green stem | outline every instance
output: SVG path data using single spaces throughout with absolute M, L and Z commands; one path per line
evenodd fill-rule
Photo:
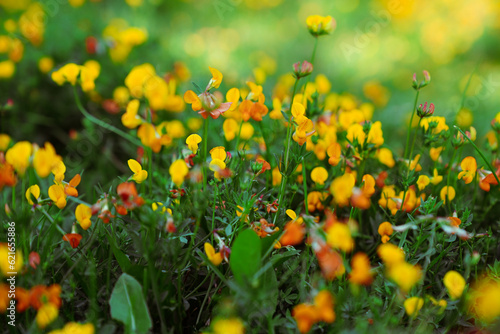
M 461 132 L 465 139 L 467 139 L 472 145 L 485 162 L 490 170 L 491 170 L 498 184 L 500 185 L 500 181 L 495 171 L 490 163 L 484 155 L 474 143 L 458 126 L 454 125 L 454 126 L 457 130 Z
M 142 143 L 138 139 L 123 131 L 115 127 L 114 126 L 103 121 L 90 114 L 82 105 L 77 93 L 76 87 L 74 87 L 74 94 L 76 103 L 78 108 L 83 115 L 89 120 L 95 124 L 116 134 L 127 140 L 133 144 L 138 146 L 142 146 Z
M 419 119 L 415 133 L 415 135 L 414 135 L 410 151 L 409 160 L 413 158 L 413 153 L 414 147 L 420 126 L 422 118 L 419 118 Z
M 407 159 L 407 155 L 406 157 L 407 152 L 410 142 L 410 136 L 413 120 L 414 116 L 416 112 L 419 94 L 420 92 L 421 91 L 417 90 L 413 108 L 412 115 L 410 119 L 409 127 L 408 128 L 406 144 L 403 158 Z
M 306 166 L 304 157 L 302 157 L 302 171 L 303 181 L 304 197 L 305 211 L 307 215 L 309 215 L 308 204 L 308 200 L 307 183 L 307 179 Z
M 203 136 L 203 153 L 202 157 L 203 175 L 203 189 L 205 192 L 207 185 L 207 172 L 208 174 L 206 163 L 207 156 L 208 140 L 208 123 L 209 121 L 207 117 L 204 121 Z

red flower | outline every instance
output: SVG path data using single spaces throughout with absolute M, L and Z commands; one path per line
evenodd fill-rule
M 64 241 L 68 241 L 70 244 L 72 248 L 74 248 L 78 247 L 79 244 L 82 238 L 82 237 L 80 234 L 76 233 L 69 233 L 65 235 L 64 234 L 63 239 Z

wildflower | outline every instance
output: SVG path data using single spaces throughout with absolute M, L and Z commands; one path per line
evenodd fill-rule
M 387 276 L 398 285 L 400 289 L 404 292 L 409 292 L 412 287 L 421 279 L 422 273 L 420 267 L 412 265 L 403 261 L 389 266 L 387 269 Z
M 430 148 L 430 152 L 429 154 L 431 158 L 433 161 L 437 161 L 441 153 L 444 149 L 444 147 L 432 147 Z
M 440 194 L 441 201 L 442 199 L 445 204 L 446 204 L 447 201 L 452 201 L 455 197 L 456 193 L 454 188 L 451 186 L 445 186 L 441 189 Z
M 142 169 L 142 168 L 141 164 L 137 161 L 133 159 L 129 159 L 128 161 L 128 165 L 130 169 L 134 172 L 134 175 L 129 178 L 135 181 L 135 182 L 139 184 L 146 180 L 148 176 L 148 172 Z
M 126 108 L 126 112 L 123 114 L 121 118 L 122 124 L 126 127 L 130 129 L 134 129 L 136 128 L 143 123 L 143 122 L 142 118 L 137 115 L 139 108 L 140 102 L 136 99 L 129 101 Z
M 25 195 L 29 204 L 31 205 L 35 205 L 35 204 L 32 199 L 32 195 L 34 199 L 38 201 L 38 200 L 40 196 L 40 190 L 39 186 L 35 184 L 35 185 L 30 186 L 26 191 Z
M 402 249 L 401 249 L 395 245 L 390 243 L 384 243 L 378 247 L 377 252 L 380 258 L 381 258 L 385 265 L 390 266 L 404 262 L 405 258 L 405 255 Z
M 380 224 L 378 228 L 378 233 L 381 237 L 381 240 L 383 244 L 387 243 L 388 240 L 389 242 L 390 237 L 393 233 L 393 229 L 392 224 L 391 224 L 388 222 L 384 222 Z
M 404 301 L 404 307 L 406 312 L 410 317 L 418 315 L 419 310 L 423 307 L 424 303 L 423 299 L 419 297 L 410 297 Z
M 76 189 L 76 188 L 79 184 L 81 182 L 81 178 L 80 174 L 76 174 L 64 187 L 64 191 L 66 195 L 74 197 L 76 197 L 78 196 L 78 192 Z
M 329 194 L 325 192 L 313 191 L 308 194 L 307 199 L 308 206 L 309 212 L 314 212 L 317 210 L 321 211 L 325 208 L 322 202 L 325 201 Z
M 51 199 L 54 203 L 59 209 L 63 209 L 66 205 L 67 202 L 64 187 L 61 185 L 56 184 L 49 187 L 48 194 Z
M 468 300 L 468 304 L 469 312 L 475 316 L 478 319 L 487 323 L 493 323 L 500 315 L 500 283 L 489 275 L 482 278 L 473 284 L 471 288 Z
M 430 182 L 430 180 L 428 176 L 424 175 L 420 175 L 417 181 L 417 185 L 419 190 L 422 191 Z
M 38 285 L 31 288 L 29 297 L 31 306 L 37 310 L 41 308 L 45 303 L 49 303 L 53 305 L 58 308 L 59 308 L 61 304 L 61 300 L 60 296 L 61 292 L 61 286 L 58 284 L 53 284 L 49 286 Z
M 328 228 L 326 232 L 327 234 L 327 242 L 332 248 L 339 249 L 345 252 L 350 252 L 354 247 L 354 242 L 351 236 L 350 228 L 345 224 L 339 223 L 335 223 Z
M 307 27 L 310 33 L 315 37 L 323 35 L 330 34 L 335 29 L 336 25 L 336 21 L 330 16 L 323 17 L 319 15 L 310 15 L 306 20 Z
M 395 163 L 392 152 L 390 149 L 386 148 L 380 148 L 377 152 L 377 157 L 380 162 L 390 168 L 394 167 Z
M 450 220 L 450 225 L 454 227 L 459 227 L 460 223 L 461 225 L 461 221 L 457 216 L 456 210 L 451 217 L 448 217 L 449 222 Z
M 134 209 L 135 207 L 139 207 L 144 204 L 144 200 L 138 195 L 136 187 L 134 183 L 130 182 L 123 182 L 118 185 L 116 191 L 120 198 L 125 209 Z
M 471 183 L 475 176 L 477 169 L 477 165 L 476 161 L 474 157 L 468 156 L 462 160 L 461 165 L 462 170 L 458 175 L 458 179 L 463 179 L 465 183 L 466 184 L 467 184 Z
M 436 306 L 440 307 L 440 311 L 439 309 L 438 313 L 439 314 L 443 313 L 447 306 L 447 301 L 443 299 L 441 299 L 438 301 L 431 296 L 428 296 L 429 300 L 431 301 L 434 306 Z
M 445 117 L 435 116 L 431 116 L 425 118 L 421 120 L 420 126 L 424 128 L 425 131 L 432 130 L 431 133 L 436 135 L 441 133 L 442 131 L 446 131 L 450 128 L 446 125 L 446 121 Z
M 451 270 L 446 273 L 443 279 L 444 284 L 447 290 L 449 295 L 452 300 L 460 298 L 465 288 L 466 283 L 465 280 L 458 272 Z
M 432 116 L 433 113 L 435 108 L 433 103 L 430 103 L 429 107 L 427 106 L 427 102 L 425 102 L 423 106 L 421 103 L 417 109 L 417 114 L 421 119 L 427 117 Z
M 286 224 L 284 228 L 284 232 L 279 241 L 282 246 L 292 246 L 300 244 L 303 240 L 305 235 L 305 227 L 303 224 L 303 219 L 295 220 L 290 221 Z
M 230 318 L 224 319 L 218 318 L 214 321 L 212 325 L 213 331 L 214 334 L 243 334 L 245 331 L 244 325 L 240 319 L 238 318 L 232 317 L 234 318 Z
M 82 229 L 86 230 L 91 226 L 91 222 L 90 218 L 92 217 L 92 211 L 90 207 L 85 204 L 80 204 L 76 207 L 75 212 L 75 216 Z
M 418 90 L 426 86 L 430 83 L 431 79 L 431 77 L 428 71 L 424 70 L 423 72 L 424 80 L 418 84 L 416 72 L 413 75 L 412 87 L 416 90 Z
M 349 275 L 349 281 L 354 284 L 361 285 L 370 285 L 373 280 L 370 263 L 368 256 L 364 253 L 359 252 L 354 255 L 351 262 L 351 267 L 352 269 Z
M 231 141 L 235 138 L 239 131 L 239 126 L 237 121 L 231 118 L 229 118 L 224 121 L 223 126 L 224 135 L 227 141 Z
M 215 249 L 213 247 L 210 243 L 205 243 L 204 246 L 205 252 L 210 262 L 216 266 L 220 265 L 222 261 L 222 256 L 220 252 L 215 253 Z
M 6 152 L 5 159 L 10 165 L 12 165 L 16 172 L 22 176 L 23 176 L 26 170 L 29 165 L 29 161 L 31 154 L 32 150 L 32 146 L 30 142 L 26 141 L 22 141 L 15 144 Z
M 294 76 L 298 79 L 305 77 L 311 74 L 313 70 L 313 65 L 307 61 L 303 61 L 302 63 L 298 62 L 293 64 Z
M 142 144 L 146 146 L 152 148 L 153 152 L 158 153 L 164 145 L 169 145 L 173 140 L 166 134 L 160 134 L 154 125 L 148 123 L 144 123 L 138 128 L 137 135 L 140 139 Z
M 196 154 L 198 150 L 198 145 L 202 140 L 202 138 L 197 134 L 192 134 L 186 138 L 186 144 L 187 144 L 189 149 L 194 153 L 192 154 Z
M 314 299 L 314 305 L 304 303 L 298 305 L 293 308 L 292 315 L 296 321 L 298 329 L 302 333 L 308 333 L 314 324 L 320 321 L 331 323 L 335 320 L 335 314 L 333 308 L 333 298 L 327 290 L 323 290 L 318 293 Z
M 59 311 L 57 307 L 51 303 L 46 303 L 39 309 L 38 310 L 36 317 L 36 322 L 39 328 L 43 328 L 42 329 L 46 327 L 51 323 L 58 317 Z
M 40 263 L 40 255 L 36 252 L 32 251 L 32 253 L 31 251 L 28 258 L 29 260 L 28 262 L 31 267 L 36 270 L 36 268 Z
M 94 334 L 95 330 L 94 325 L 91 323 L 82 324 L 73 322 L 68 322 L 62 329 L 50 331 L 49 334 Z
M 63 240 L 66 241 L 68 241 L 72 248 L 77 248 L 82 238 L 82 237 L 80 234 L 76 233 L 68 233 L 63 236 Z
M 330 186 L 330 193 L 333 195 L 334 199 L 339 206 L 346 206 L 349 202 L 349 198 L 351 197 L 353 188 L 355 184 L 355 179 L 353 175 L 349 173 L 346 173 L 342 176 L 334 179 Z
M 44 148 L 40 148 L 35 152 L 33 162 L 33 166 L 38 175 L 43 178 L 47 177 L 50 173 L 52 169 L 58 162 L 62 158 L 56 154 L 54 147 L 50 143 L 46 142 Z
M 311 179 L 316 183 L 319 185 L 324 185 L 325 182 L 328 177 L 328 173 L 326 169 L 322 167 L 315 167 L 311 172 Z
M 438 175 L 438 172 L 436 168 L 434 168 L 433 171 L 433 175 L 430 179 L 430 181 L 433 185 L 437 185 L 438 184 L 443 180 L 443 176 L 442 175 Z
M 13 264 L 11 263 L 12 259 L 12 254 L 9 254 L 9 248 L 7 243 L 0 243 L 0 273 L 5 277 L 9 275 L 8 273 L 19 273 L 22 268 L 24 263 L 23 256 L 20 250 L 16 248 L 15 255 L 15 263 Z M 14 266 L 12 269 L 12 265 Z

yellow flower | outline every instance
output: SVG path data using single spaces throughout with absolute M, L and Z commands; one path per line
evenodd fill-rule
M 192 134 L 186 138 L 186 143 L 188 146 L 188 147 L 195 155 L 198 150 L 198 145 L 202 140 L 202 138 L 197 134 Z
M 39 328 L 43 328 L 42 329 L 46 327 L 55 320 L 58 316 L 58 308 L 53 304 L 49 302 L 50 303 L 43 304 L 38 310 L 36 317 L 36 322 Z
M 437 116 L 430 116 L 432 117 L 427 117 L 422 119 L 420 125 L 427 131 L 428 131 L 430 127 L 432 130 L 432 134 L 439 134 L 440 132 L 448 130 L 450 128 L 446 125 L 446 121 L 445 117 Z
M 12 77 L 15 71 L 15 66 L 14 62 L 10 60 L 5 60 L 7 61 L 1 61 L 0 64 L 0 79 L 8 79 Z
M 144 123 L 137 129 L 137 136 L 141 139 L 141 143 L 146 146 L 149 147 L 156 153 L 160 152 L 162 146 L 169 145 L 172 141 L 169 135 L 165 134 L 159 134 L 155 126 L 149 123 Z
M 352 194 L 352 190 L 355 184 L 355 179 L 353 175 L 349 173 L 347 173 L 342 176 L 334 179 L 330 187 L 330 191 L 334 198 L 334 199 L 339 206 L 345 206 L 349 203 L 349 199 Z
M 138 98 L 142 98 L 144 94 L 144 84 L 152 77 L 156 76 L 156 72 L 154 68 L 151 64 L 145 63 L 146 64 L 139 65 L 133 68 L 130 72 L 125 79 L 125 84 L 129 91 L 132 96 Z
M 308 333 L 313 325 L 318 321 L 317 316 L 316 310 L 314 305 L 304 304 L 299 304 L 293 308 L 292 315 L 297 323 L 297 326 L 301 334 L 302 333 Z
M 91 225 L 91 223 L 92 211 L 90 207 L 84 204 L 79 204 L 76 208 L 75 212 L 75 216 L 81 227 L 85 230 L 87 230 Z
M 452 201 L 455 197 L 456 193 L 454 188 L 451 186 L 444 186 L 441 191 L 440 193 L 440 197 L 443 201 L 445 205 L 447 201 L 447 200 Z
M 417 181 L 417 185 L 419 190 L 422 191 L 430 182 L 430 180 L 428 176 L 424 175 L 420 175 Z
M 32 195 L 38 202 L 38 200 L 40 196 L 40 190 L 39 186 L 35 184 L 35 185 L 30 186 L 26 191 L 25 195 L 29 204 L 32 205 L 34 205 L 34 203 L 32 199 Z
M 221 253 L 219 252 L 216 253 L 214 248 L 213 247 L 210 243 L 205 243 L 204 246 L 205 252 L 210 262 L 216 266 L 220 265 L 223 259 Z
M 473 314 L 477 318 L 482 321 L 489 323 L 494 322 L 500 315 L 500 284 L 496 279 L 486 276 L 475 283 L 472 287 L 468 298 L 469 312 Z
M 122 106 L 126 105 L 129 100 L 130 96 L 129 90 L 127 88 L 123 86 L 118 86 L 113 92 L 113 99 L 118 105 Z
M 451 270 L 446 273 L 443 279 L 444 284 L 447 290 L 449 295 L 452 300 L 460 298 L 465 288 L 466 283 L 465 280 L 458 272 Z
M 56 184 L 49 187 L 48 194 L 51 199 L 54 203 L 59 209 L 63 209 L 65 207 L 67 203 L 66 198 L 66 194 L 62 185 L 61 185 Z
M 475 176 L 477 169 L 477 163 L 474 157 L 468 156 L 462 160 L 461 165 L 462 170 L 458 175 L 458 179 L 462 179 L 462 177 L 464 181 L 466 185 L 467 184 L 471 183 Z
M 12 257 L 9 253 L 9 249 L 7 243 L 0 243 L 0 273 L 5 277 L 11 274 L 8 273 L 16 273 L 16 274 L 20 272 L 22 268 L 24 263 L 22 254 L 20 250 L 16 248 L 15 255 L 15 259 L 14 268 L 11 268 L 12 264 L 9 262 L 12 261 Z M 10 259 L 9 256 L 10 255 Z
M 54 62 L 52 58 L 50 57 L 42 57 L 38 62 L 38 67 L 41 72 L 45 74 L 49 72 L 53 69 L 54 65 Z
M 339 143 L 335 142 L 328 146 L 327 150 L 326 152 L 329 157 L 328 163 L 333 166 L 337 166 L 340 161 L 341 157 L 341 147 Z
M 223 126 L 224 135 L 227 141 L 231 141 L 235 138 L 239 131 L 239 126 L 237 121 L 233 119 L 229 118 L 224 121 Z
M 248 140 L 252 137 L 254 133 L 254 129 L 253 127 L 250 123 L 246 122 L 245 122 L 241 125 L 240 138 L 240 139 L 244 140 Z
M 386 244 L 388 240 L 389 242 L 390 237 L 393 233 L 393 228 L 391 223 L 387 222 L 384 222 L 380 224 L 378 228 L 378 233 L 381 237 L 381 239 L 382 243 Z
M 395 163 L 395 161 L 393 157 L 393 154 L 391 150 L 387 148 L 380 148 L 377 153 L 377 157 L 380 162 L 390 168 L 394 167 Z
M 95 81 L 99 75 L 101 69 L 100 65 L 97 61 L 93 60 L 87 60 L 81 68 L 80 78 L 81 80 L 81 85 L 83 92 L 87 92 L 91 91 L 95 89 Z
M 371 197 L 375 192 L 375 179 L 369 174 L 365 174 L 362 179 L 362 185 L 361 189 L 364 196 L 369 197 Z
M 227 154 L 224 147 L 222 146 L 217 146 L 219 147 L 215 147 L 209 151 L 213 160 L 217 159 L 223 161 L 225 161 Z
M 62 158 L 58 155 L 57 155 L 55 150 L 53 146 L 49 142 L 45 142 L 44 148 L 40 148 L 35 152 L 33 160 L 33 166 L 38 175 L 43 178 L 47 177 L 55 166 Z
M 0 152 L 5 152 L 9 145 L 11 141 L 11 137 L 9 135 L 5 134 L 0 134 Z
M 406 312 L 410 317 L 418 315 L 419 310 L 423 307 L 424 303 L 423 299 L 419 297 L 411 297 L 407 299 L 406 299 L 404 303 L 404 307 Z
M 390 266 L 398 264 L 405 261 L 405 256 L 404 251 L 395 245 L 390 243 L 384 243 L 378 247 L 377 252 L 379 256 L 382 260 L 386 266 Z
M 61 184 L 63 180 L 65 175 L 64 174 L 66 171 L 66 167 L 63 161 L 61 159 L 53 168 L 51 172 L 55 176 L 54 180 L 56 184 Z
M 189 171 L 188 167 L 186 163 L 183 159 L 178 159 L 172 163 L 169 169 L 169 173 L 171 177 L 173 182 L 175 183 L 177 187 L 180 187 Z
M 396 264 L 392 265 L 387 268 L 387 276 L 397 284 L 403 292 L 409 292 L 414 285 L 418 283 L 422 276 L 421 267 L 412 265 L 403 261 Z
M 327 77 L 323 74 L 320 74 L 316 76 L 315 81 L 317 92 L 320 94 L 326 94 L 330 92 L 331 88 L 331 84 Z
M 208 87 L 207 85 L 207 90 L 209 90 L 212 88 L 219 88 L 223 78 L 223 76 L 221 73 L 221 72 L 214 68 L 210 67 L 209 68 L 209 69 L 213 77 L 212 78 L 209 82 Z
M 58 70 L 53 72 L 52 75 L 52 80 L 56 82 L 58 85 L 62 85 L 66 82 L 68 82 L 72 85 L 74 86 L 76 84 L 78 76 L 79 75 L 81 70 L 81 66 L 78 65 L 73 63 L 70 63 L 65 65 Z
M 431 296 L 428 296 L 429 300 L 431 301 L 433 305 L 440 307 L 438 314 L 442 314 L 446 308 L 447 306 L 447 301 L 443 299 L 441 299 L 438 301 Z
M 126 127 L 130 129 L 133 129 L 140 125 L 143 122 L 141 118 L 137 115 L 139 108 L 140 104 L 139 100 L 135 99 L 133 100 L 132 100 L 127 104 L 126 111 L 122 116 L 121 118 L 122 124 Z
M 359 252 L 354 255 L 351 262 L 351 266 L 352 270 L 349 276 L 349 281 L 354 284 L 361 285 L 370 285 L 373 280 L 371 270 L 370 261 L 367 255 L 364 253 Z
M 273 186 L 275 186 L 281 184 L 282 179 L 282 175 L 278 167 L 275 167 L 272 171 L 272 180 Z
M 213 324 L 213 333 L 216 334 L 241 334 L 245 333 L 245 329 L 243 324 L 241 320 L 238 318 L 229 318 L 227 319 L 216 319 Z
M 26 170 L 29 165 L 29 161 L 31 154 L 32 150 L 32 146 L 30 142 L 26 141 L 22 141 L 13 145 L 7 152 L 5 157 L 7 162 L 14 167 L 17 173 L 23 176 Z
M 311 172 L 311 179 L 316 183 L 323 186 L 328 177 L 328 173 L 326 169 L 322 167 L 315 167 Z
M 339 249 L 345 252 L 350 252 L 354 247 L 354 242 L 351 236 L 351 233 L 348 226 L 342 223 L 335 223 L 326 231 L 327 235 L 327 242 L 332 248 Z
M 319 15 L 312 15 L 307 17 L 306 21 L 307 27 L 309 31 L 312 35 L 317 37 L 322 35 L 329 34 L 335 29 L 336 23 L 334 19 L 330 16 L 323 17 Z
M 139 184 L 146 180 L 148 176 L 148 172 L 145 170 L 143 170 L 141 164 L 137 161 L 133 159 L 129 159 L 128 161 L 128 165 L 131 170 L 135 174 L 130 178 L 133 180 L 137 183 Z
M 472 112 L 468 109 L 467 108 L 463 108 L 457 113 L 456 118 L 456 122 L 459 127 L 463 128 L 467 128 L 471 126 L 473 122 L 473 116 Z
M 443 179 L 443 176 L 438 175 L 438 172 L 436 168 L 434 168 L 433 172 L 433 176 L 434 177 L 430 178 L 430 182 L 434 185 L 436 185 L 440 183 Z
M 332 323 L 335 319 L 335 313 L 333 309 L 333 297 L 328 290 L 321 290 L 314 298 L 314 305 L 316 309 L 317 316 L 319 321 L 323 321 L 327 323 Z
M 65 325 L 62 329 L 50 331 L 49 334 L 94 334 L 95 330 L 93 323 L 81 324 L 73 322 L 70 322 Z
M 433 161 L 437 161 L 438 160 L 440 155 L 444 149 L 444 147 L 436 147 L 438 148 L 431 147 L 430 150 L 430 156 Z

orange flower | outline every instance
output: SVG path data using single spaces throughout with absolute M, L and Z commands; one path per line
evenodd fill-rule
M 76 189 L 76 188 L 79 184 L 81 180 L 81 178 L 80 174 L 76 174 L 69 182 L 65 187 L 64 189 L 65 193 L 69 196 L 76 197 L 78 197 L 78 192 Z
M 349 276 L 349 282 L 360 285 L 370 285 L 373 280 L 370 263 L 368 256 L 364 253 L 356 253 L 352 259 L 351 264 L 352 270 Z
M 303 240 L 305 235 L 305 228 L 303 224 L 302 225 L 302 220 L 294 220 L 287 223 L 284 228 L 284 233 L 279 240 L 282 246 L 292 246 L 300 244 Z
M 380 224 L 378 228 L 378 232 L 381 237 L 381 239 L 382 243 L 386 243 L 390 238 L 390 237 L 393 233 L 393 229 L 392 224 L 391 224 L 388 222 L 384 222 Z
M 466 184 L 467 184 L 471 183 L 475 176 L 477 169 L 477 163 L 474 157 L 468 156 L 462 160 L 461 165 L 462 170 L 458 175 L 458 179 L 463 179 L 465 183 Z
M 61 288 L 59 284 L 54 284 L 50 286 L 39 285 L 32 287 L 30 291 L 30 303 L 33 308 L 37 310 L 45 303 L 50 303 L 56 306 L 56 307 L 60 307 L 61 303 L 60 295 L 61 291 Z
M 127 209 L 132 209 L 142 206 L 144 202 L 143 198 L 138 195 L 137 190 L 133 182 L 124 182 L 119 184 L 117 188 L 117 192 L 123 202 L 123 206 Z

